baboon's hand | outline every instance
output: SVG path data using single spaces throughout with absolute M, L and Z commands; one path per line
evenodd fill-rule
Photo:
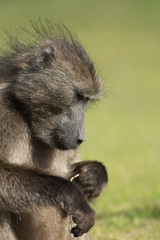
M 103 164 L 99 162 L 95 161 L 84 161 L 74 164 L 74 169 L 72 174 L 71 181 L 75 182 L 82 190 L 85 195 L 87 196 L 88 200 L 98 197 L 102 190 L 105 185 L 107 184 L 108 180 L 108 175 L 106 170 Z
M 65 191 L 67 188 L 67 193 L 62 197 L 63 201 L 61 206 L 64 213 L 68 216 L 72 216 L 73 221 L 76 225 L 76 226 L 72 228 L 71 233 L 75 234 L 74 235 L 74 237 L 78 237 L 84 234 L 85 233 L 87 233 L 94 224 L 94 217 L 95 213 L 94 211 L 88 204 L 86 196 L 83 194 L 81 190 L 75 183 L 69 182 L 68 186 L 66 186 Z
M 72 227 L 71 233 L 75 234 L 74 235 L 74 237 L 78 237 L 84 234 L 85 233 L 87 233 L 94 224 L 94 217 L 95 213 L 93 209 L 90 207 L 86 201 L 87 200 L 81 199 L 83 198 L 79 199 L 79 203 L 77 209 L 74 211 L 73 216 L 73 222 L 77 224 L 73 229 Z

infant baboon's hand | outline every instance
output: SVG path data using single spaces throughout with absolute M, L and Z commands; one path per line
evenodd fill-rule
M 108 180 L 108 175 L 106 170 L 103 164 L 99 162 L 95 161 L 84 161 L 74 164 L 74 169 L 72 173 L 71 181 L 75 182 L 82 190 L 85 195 L 87 196 L 88 200 L 98 197 L 102 190 L 105 185 L 107 184 Z

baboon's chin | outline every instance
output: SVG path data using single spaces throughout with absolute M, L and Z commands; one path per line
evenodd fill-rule
M 76 144 L 77 143 L 73 143 L 69 142 L 70 143 L 62 142 L 57 142 L 59 141 L 55 142 L 55 145 L 54 146 L 60 150 L 65 150 L 63 151 L 68 150 L 73 150 L 77 149 Z
M 70 150 L 76 150 L 77 149 L 75 145 L 74 146 L 68 145 L 69 146 L 65 145 L 61 144 L 62 145 L 57 144 L 59 145 L 55 145 L 56 148 L 63 151 Z
M 51 140 L 49 141 L 43 141 L 44 143 L 45 144 L 54 149 L 55 148 L 63 151 L 70 150 L 76 150 L 79 146 L 80 145 L 74 144 L 68 143 L 68 144 L 64 142 L 60 141 L 62 142 Z

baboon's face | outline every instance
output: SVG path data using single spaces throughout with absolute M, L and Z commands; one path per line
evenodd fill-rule
M 85 107 L 87 100 L 83 97 L 77 94 L 75 90 L 73 85 L 69 82 L 67 78 L 61 79 L 56 80 L 49 77 L 42 78 L 42 74 L 35 74 L 31 73 L 23 76 L 16 80 L 17 82 L 15 92 L 16 90 L 16 96 L 14 99 L 14 101 L 23 115 L 29 126 L 34 136 L 52 147 L 56 147 L 64 150 L 77 148 L 85 139 L 84 126 L 84 115 Z M 23 81 L 23 84 L 20 82 Z
M 31 132 L 34 136 L 52 147 L 56 147 L 64 150 L 77 148 L 85 139 L 84 126 L 84 113 L 86 102 L 91 98 L 92 98 L 99 93 L 100 84 L 95 75 L 93 65 L 90 61 L 84 50 L 79 50 L 79 45 L 77 46 L 68 45 L 60 46 L 57 43 L 57 49 L 55 54 L 55 48 L 51 46 L 36 50 L 35 55 L 27 57 L 28 61 L 20 72 L 18 76 L 14 81 L 12 88 L 13 101 L 27 122 L 31 130 Z M 37 54 L 36 51 L 40 51 Z
M 32 115 L 31 126 L 32 124 L 32 130 L 36 137 L 40 138 L 39 139 L 52 147 L 56 147 L 63 150 L 72 149 L 76 149 L 84 140 L 85 142 L 84 121 L 84 117 L 85 103 L 82 99 L 81 101 L 75 101 L 72 105 L 62 109 L 52 109 L 52 111 L 46 108 L 44 112 L 44 113 L 33 112 Z

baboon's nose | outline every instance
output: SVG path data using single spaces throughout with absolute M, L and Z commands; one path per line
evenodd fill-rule
M 78 148 L 79 147 L 82 142 L 83 144 L 83 140 L 82 139 L 78 139 L 77 141 L 76 148 Z

